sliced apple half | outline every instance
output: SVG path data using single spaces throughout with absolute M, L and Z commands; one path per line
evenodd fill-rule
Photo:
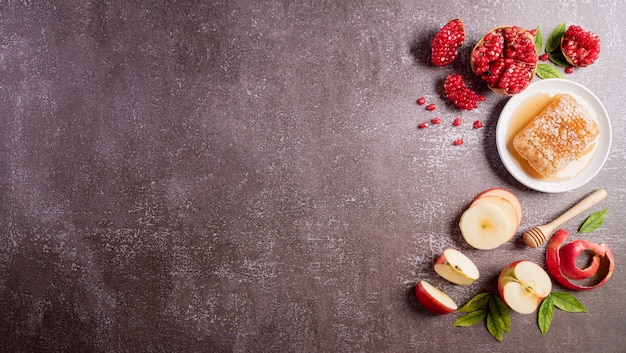
M 445 293 L 422 279 L 416 286 L 416 295 L 417 299 L 426 309 L 435 314 L 440 315 L 447 314 L 455 311 L 458 307 L 456 303 Z
M 520 202 L 516 195 L 508 190 L 501 188 L 493 188 L 484 191 L 475 197 L 474 201 L 482 197 L 491 196 L 498 196 L 503 198 L 510 202 L 515 209 L 517 216 L 517 226 L 521 225 L 522 217 L 522 207 Z
M 434 268 L 435 272 L 444 278 L 453 283 L 461 285 L 469 285 L 479 278 L 479 270 L 472 260 L 464 254 L 455 249 L 448 248 L 442 253 L 435 263 Z
M 467 243 L 477 249 L 485 250 L 494 249 L 507 242 L 514 236 L 517 230 L 517 215 L 513 206 L 506 199 L 496 196 L 484 196 L 473 202 L 470 206 L 462 215 L 459 222 L 459 226 L 462 234 Z
M 549 295 L 552 289 L 552 283 L 550 278 L 546 271 L 540 266 L 533 262 L 525 260 L 519 260 L 511 263 L 502 270 L 498 279 L 498 287 L 499 293 L 504 302 L 513 310 L 522 314 L 527 314 L 534 313 L 543 299 Z

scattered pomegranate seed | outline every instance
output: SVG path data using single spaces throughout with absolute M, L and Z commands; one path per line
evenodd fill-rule
M 463 139 L 459 138 L 460 139 L 456 139 L 453 143 L 454 145 L 459 146 L 463 144 L 464 143 Z
M 431 111 L 432 111 L 436 109 L 436 105 L 432 103 L 426 106 L 426 110 Z
M 417 99 L 417 103 L 418 105 L 422 105 L 425 104 L 426 101 L 425 98 L 421 97 L 422 98 Z
M 430 121 L 434 124 L 441 124 L 441 119 L 438 117 L 436 117 Z
M 535 36 L 537 32 L 537 31 L 536 29 L 532 29 L 528 31 L 531 35 Z
M 547 61 L 549 59 L 549 55 L 548 53 L 544 53 L 539 56 L 539 60 L 543 61 Z
M 460 126 L 461 124 L 461 119 L 457 117 L 458 118 L 455 118 L 453 122 L 453 126 Z
M 473 127 L 476 129 L 482 128 L 483 126 L 482 122 L 478 120 L 476 120 L 475 122 L 474 120 Z
M 569 66 L 565 68 L 565 73 L 570 74 L 574 72 L 574 68 L 576 67 L 573 66 Z
M 424 129 L 428 127 L 430 125 L 427 123 L 422 123 L 417 126 L 421 129 Z

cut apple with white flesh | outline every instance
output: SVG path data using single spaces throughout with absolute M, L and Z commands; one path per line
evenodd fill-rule
M 468 244 L 477 249 L 484 250 L 488 250 L 496 248 L 512 239 L 518 229 L 517 222 L 517 213 L 512 204 L 502 197 L 496 196 L 484 196 L 474 201 L 470 206 L 462 215 L 459 222 L 459 227 L 464 238 Z
M 522 217 L 522 207 L 520 202 L 516 195 L 509 191 L 505 189 L 501 188 L 493 188 L 484 191 L 475 197 L 474 201 L 480 198 L 488 196 L 498 196 L 503 198 L 510 202 L 515 209 L 517 217 L 517 226 L 521 225 Z
M 416 295 L 417 299 L 426 309 L 435 314 L 440 315 L 447 314 L 455 311 L 458 307 L 456 303 L 445 293 L 422 279 L 416 286 Z
M 549 295 L 552 289 L 552 283 L 550 278 L 546 271 L 540 266 L 533 262 L 525 260 L 519 260 L 513 262 L 504 268 L 501 272 L 498 279 L 498 289 L 500 296 L 507 305 L 513 310 L 522 314 L 529 314 L 535 312 L 543 299 Z
M 479 271 L 477 267 L 471 259 L 459 251 L 454 249 L 448 248 L 443 252 L 435 263 L 434 269 L 437 274 L 451 282 L 460 285 L 469 285 L 479 278 Z

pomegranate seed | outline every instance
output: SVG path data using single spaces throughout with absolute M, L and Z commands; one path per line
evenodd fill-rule
M 461 124 L 461 119 L 457 117 L 458 118 L 455 118 L 453 122 L 453 126 L 460 126 Z
M 438 117 L 436 117 L 430 121 L 434 124 L 441 124 L 441 119 Z
M 418 105 L 422 105 L 425 104 L 426 101 L 425 98 L 421 97 L 422 98 L 417 99 L 417 103 Z
M 426 106 L 426 110 L 431 111 L 432 111 L 436 109 L 436 105 L 432 103 Z
M 428 123 L 422 123 L 417 126 L 421 129 L 424 129 L 428 127 L 429 126 Z
M 564 71 L 566 72 L 564 73 L 570 74 L 574 72 L 574 66 L 570 66 L 566 67 Z
M 476 129 L 482 128 L 483 126 L 481 122 L 482 121 L 477 120 L 475 122 L 474 120 L 473 127 Z
M 459 138 L 460 139 L 456 139 L 453 143 L 454 145 L 459 146 L 463 144 L 464 143 L 463 139 Z
M 539 56 L 539 60 L 543 61 L 547 61 L 549 58 L 549 54 L 547 53 L 545 53 Z

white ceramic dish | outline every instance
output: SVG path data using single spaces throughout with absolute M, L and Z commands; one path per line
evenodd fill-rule
M 610 150 L 612 138 L 611 126 L 608 114 L 598 97 L 585 87 L 575 82 L 563 79 L 546 79 L 532 83 L 522 92 L 512 97 L 505 105 L 499 117 L 496 129 L 496 142 L 499 155 L 505 167 L 512 175 L 517 180 L 528 187 L 538 191 L 550 193 L 565 192 L 575 189 L 585 184 L 594 178 L 602 168 L 608 157 Z M 512 119 L 523 104 L 532 102 L 533 97 L 549 95 L 550 97 L 560 93 L 567 93 L 573 96 L 586 107 L 598 123 L 601 131 L 593 151 L 588 154 L 587 160 L 572 163 L 584 163 L 581 170 L 579 165 L 573 174 L 558 178 L 550 179 L 539 178 L 527 171 L 511 153 L 509 143 L 509 129 Z M 572 166 L 569 170 L 573 170 L 575 166 Z

